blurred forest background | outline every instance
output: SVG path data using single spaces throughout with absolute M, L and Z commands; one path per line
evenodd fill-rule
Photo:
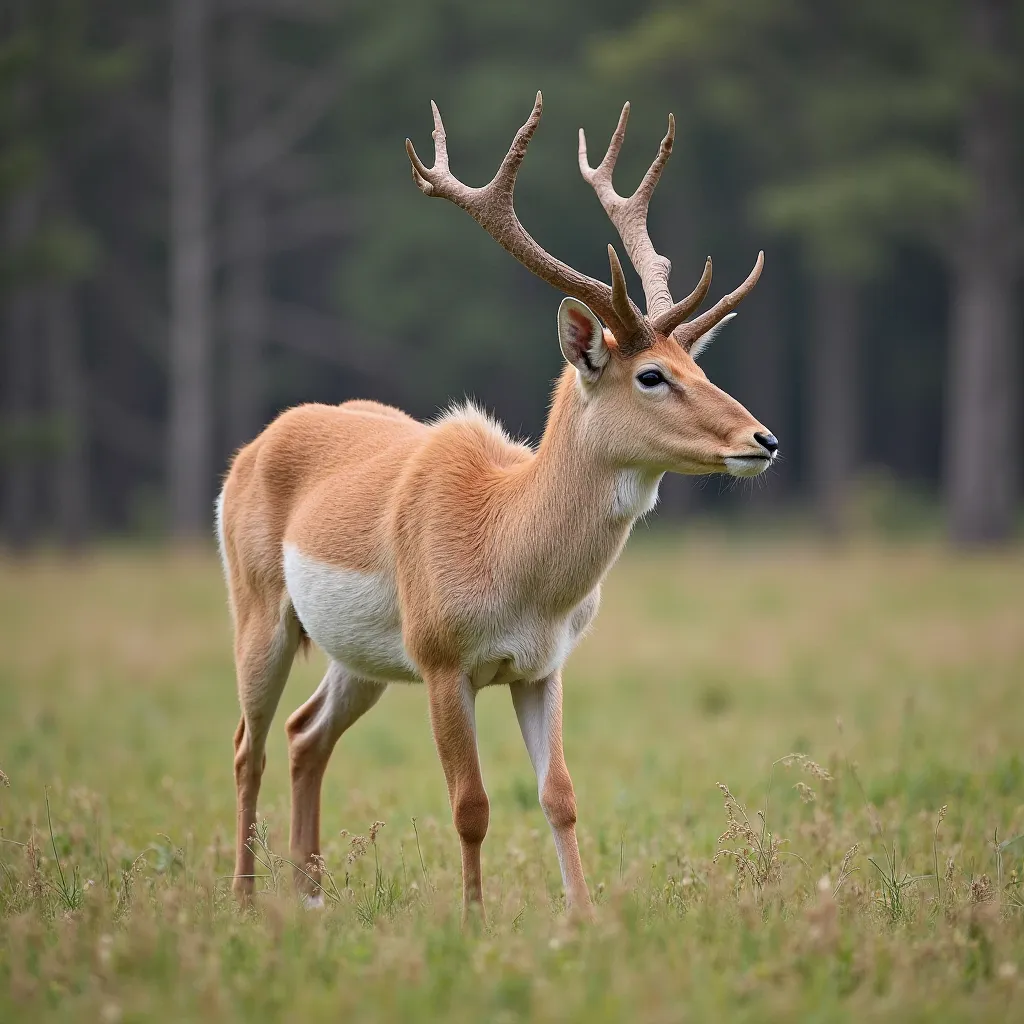
M 606 244 L 615 234 L 576 166 L 576 129 L 585 126 L 593 154 L 602 152 L 625 98 L 634 108 L 616 185 L 630 192 L 655 153 L 670 110 L 679 120 L 676 150 L 650 211 L 652 237 L 673 262 L 676 296 L 692 288 L 709 253 L 715 258 L 714 298 L 741 281 L 762 246 L 768 262 L 759 286 L 704 364 L 713 379 L 747 405 L 779 438 L 787 461 L 761 488 L 727 490 L 679 479 L 663 490 L 666 517 L 710 505 L 785 517 L 808 509 L 831 535 L 848 528 L 866 486 L 893 495 L 898 508 L 940 511 L 952 540 L 965 544 L 1008 539 L 1017 525 L 1024 460 L 1022 269 L 1024 265 L 1024 0 L 554 0 L 534 5 L 463 0 L 0 0 L 0 442 L 2 535 L 13 549 L 120 533 L 208 536 L 217 482 L 232 452 L 286 405 L 373 396 L 424 417 L 463 393 L 474 395 L 517 433 L 538 437 L 558 357 L 555 296 L 450 205 L 427 201 L 413 185 L 402 143 L 408 134 L 429 162 L 432 97 L 445 115 L 455 173 L 473 185 L 489 179 L 541 88 L 546 114 L 519 177 L 518 210 L 525 225 L 552 253 L 591 275 L 607 277 Z

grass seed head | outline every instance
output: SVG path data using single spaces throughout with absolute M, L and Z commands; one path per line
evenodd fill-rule
M 839 873 L 835 886 L 832 890 L 832 895 L 834 899 L 854 869 L 851 867 L 853 859 L 859 849 L 860 843 L 854 843 L 854 845 L 848 850 L 843 859 L 840 866 Z
M 354 835 L 343 829 L 339 835 L 344 838 L 349 838 L 349 852 L 346 857 L 347 864 L 352 864 L 366 854 L 370 844 L 370 839 L 365 836 L 359 835 Z
M 994 888 L 990 878 L 986 873 L 976 877 L 971 881 L 969 894 L 970 902 L 976 904 L 985 903 L 991 901 L 994 895 Z
M 823 767 L 805 754 L 794 752 L 782 758 L 777 762 L 785 767 L 797 767 L 811 776 L 827 782 L 833 781 L 833 776 Z
M 802 782 L 797 782 L 793 787 L 797 792 L 802 802 L 806 804 L 810 804 L 816 802 L 816 794 L 813 789 Z

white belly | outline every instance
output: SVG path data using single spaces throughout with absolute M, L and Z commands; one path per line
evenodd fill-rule
M 528 609 L 509 616 L 506 622 L 492 634 L 485 636 L 470 657 L 469 674 L 475 687 L 507 684 L 518 681 L 531 682 L 541 680 L 561 668 L 596 614 L 600 592 L 595 591 L 570 613 L 558 619 L 548 618 Z
M 418 682 L 422 681 L 403 644 L 401 615 L 395 581 L 381 575 L 360 573 L 318 561 L 289 545 L 284 548 L 284 570 L 287 589 L 297 616 L 311 639 L 332 659 L 362 678 L 383 682 Z M 546 618 L 530 608 L 489 615 L 480 625 L 464 654 L 463 668 L 475 687 L 543 679 L 561 667 L 596 613 L 600 591 L 594 590 L 576 609 L 557 619 Z
M 381 575 L 366 574 L 333 566 L 308 557 L 289 544 L 284 550 L 284 570 L 287 589 L 298 618 L 313 641 L 331 658 L 361 677 L 384 682 L 417 682 L 419 676 L 403 645 L 401 620 L 396 587 L 392 581 Z

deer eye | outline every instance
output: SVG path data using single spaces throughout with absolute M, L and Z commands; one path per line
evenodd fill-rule
M 651 389 L 656 387 L 661 384 L 666 382 L 665 378 L 661 372 L 655 369 L 648 369 L 637 375 L 636 379 L 641 386 L 646 389 Z

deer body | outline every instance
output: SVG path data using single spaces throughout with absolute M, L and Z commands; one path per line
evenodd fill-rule
M 745 292 L 733 292 L 712 310 L 676 329 L 708 291 L 710 262 L 695 294 L 670 309 L 666 262 L 624 217 L 631 203 L 602 188 L 625 127 L 626 108 L 605 162 L 588 177 L 616 224 L 661 316 L 650 319 L 631 304 L 612 252 L 613 288 L 577 274 L 543 254 L 511 214 L 511 182 L 539 116 L 540 98 L 496 179 L 504 191 L 468 190 L 449 175 L 440 116 L 435 113 L 437 165 L 428 171 L 409 150 L 420 187 L 464 206 L 520 260 L 570 293 L 558 313 L 559 340 L 568 364 L 555 386 L 547 425 L 537 449 L 514 441 L 472 405 L 453 410 L 428 425 L 374 402 L 300 406 L 283 414 L 236 456 L 218 502 L 218 529 L 235 626 L 235 651 L 242 716 L 235 738 L 238 825 L 235 888 L 243 897 L 251 892 L 254 860 L 249 841 L 263 769 L 266 737 L 295 653 L 306 637 L 328 654 L 329 668 L 317 691 L 287 722 L 292 780 L 291 849 L 298 887 L 312 903 L 318 899 L 320 786 L 328 760 L 339 736 L 373 706 L 391 683 L 425 683 L 434 735 L 462 847 L 464 907 L 482 901 L 480 853 L 490 814 L 476 750 L 474 695 L 486 685 L 507 685 L 537 777 L 540 801 L 551 826 L 569 905 L 587 907 L 589 897 L 577 847 L 575 797 L 561 748 L 561 667 L 597 613 L 602 579 L 621 550 L 635 521 L 653 507 L 664 472 L 753 474 L 770 464 L 778 443 L 739 403 L 711 385 L 692 359 Z M 671 130 L 649 177 L 656 181 L 671 144 Z M 586 295 L 614 328 L 608 331 L 579 296 Z
M 268 562 L 282 565 L 285 591 L 304 631 L 329 657 L 351 672 L 380 683 L 423 682 L 411 649 L 421 653 L 445 636 L 459 667 L 476 687 L 542 679 L 560 666 L 596 612 L 599 581 L 625 539 L 638 509 L 625 510 L 613 473 L 604 482 L 593 476 L 594 500 L 585 503 L 572 478 L 579 475 L 546 450 L 543 459 L 524 445 L 512 443 L 494 423 L 470 406 L 427 426 L 399 414 L 389 417 L 344 406 L 302 406 L 285 414 L 237 458 L 237 470 L 224 489 L 224 502 L 236 517 L 224 530 L 238 547 L 257 529 L 247 512 L 276 480 L 289 479 L 272 518 L 278 532 L 267 548 Z M 294 471 L 296 453 L 310 450 L 318 436 L 329 438 L 338 451 L 329 461 L 321 457 L 301 476 Z M 571 578 L 550 573 L 551 558 L 562 559 L 579 548 Z M 581 512 L 603 505 L 605 513 L 586 518 Z M 374 437 L 372 450 L 358 444 L 367 435 Z M 371 473 L 372 487 L 360 486 Z

